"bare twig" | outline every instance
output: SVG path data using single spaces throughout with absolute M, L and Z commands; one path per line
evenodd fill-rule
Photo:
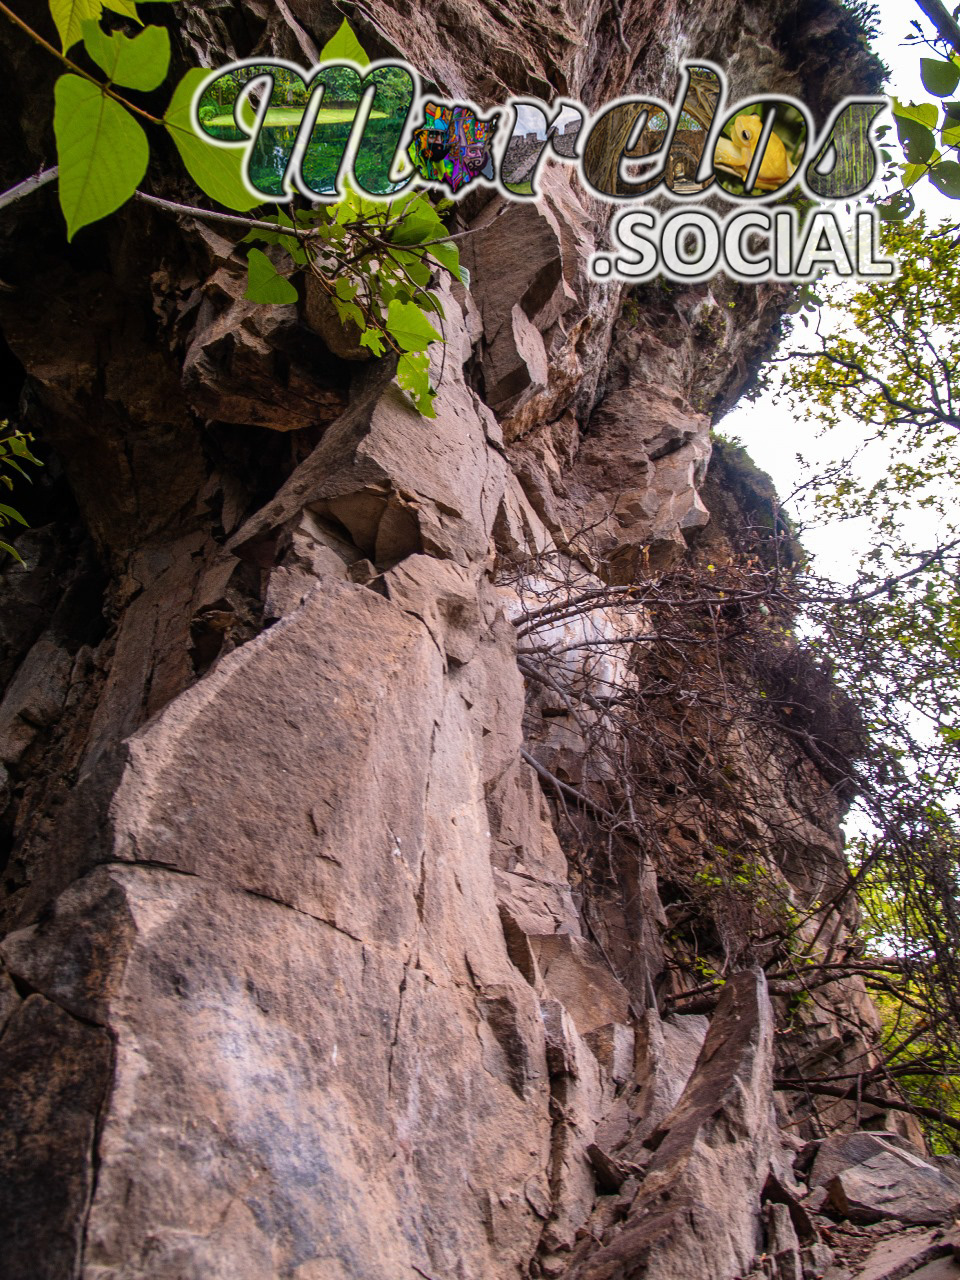
M 23 181 L 12 188 L 0 194 L 0 209 L 7 207 L 56 179 L 59 171 L 57 166 L 53 166 Z
M 939 1109 L 867 1093 L 860 1093 L 860 1101 L 864 1104 L 886 1110 L 894 1110 L 922 1117 L 960 1132 L 960 1120 Z M 781 1091 L 808 1090 L 812 1093 L 843 1100 L 857 1097 L 857 1087 L 855 1083 L 846 1088 L 810 1082 L 802 1079 L 778 1078 L 774 1080 L 774 1088 Z

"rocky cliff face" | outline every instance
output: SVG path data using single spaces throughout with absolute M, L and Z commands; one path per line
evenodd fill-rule
M 635 678 L 617 642 L 650 626 L 643 609 L 564 617 L 562 601 L 712 556 L 736 564 L 736 516 L 758 497 L 727 459 L 709 473 L 711 416 L 734 399 L 775 337 L 784 295 L 770 286 L 651 287 L 627 299 L 584 272 L 611 210 L 590 201 L 565 166 L 551 168 L 536 206 L 474 195 L 460 207 L 472 290 L 440 280 L 448 342 L 434 353 L 437 419 L 421 420 L 381 364 L 349 363 L 325 344 L 310 312 L 245 302 L 242 262 L 224 233 L 134 204 L 65 247 L 50 188 L 4 212 L 0 233 L 6 405 L 42 438 L 50 465 L 3 586 L 0 793 L 5 863 L 0 985 L 4 1271 L 9 1280 L 348 1280 L 741 1276 L 775 1253 L 780 1275 L 821 1274 L 827 1260 L 790 1164 L 798 1139 L 823 1137 L 808 1099 L 773 1106 L 774 1029 L 791 1057 L 862 1054 L 872 1031 L 870 1004 L 847 982 L 788 1022 L 788 999 L 717 924 L 676 919 L 677 856 L 705 865 L 710 825 L 665 775 L 637 793 L 657 842 L 614 841 L 603 809 L 619 741 L 604 698 Z M 823 120 L 840 96 L 877 85 L 851 15 L 826 0 L 752 5 L 699 1 L 418 7 L 374 1 L 350 15 L 372 55 L 401 52 L 444 92 L 489 106 L 512 93 L 598 102 L 635 90 L 673 97 L 680 58 L 705 57 L 729 67 L 732 96 L 779 90 L 805 97 Z M 788 744 L 759 750 L 733 718 L 713 767 L 731 770 L 769 872 L 802 907 L 819 899 L 841 854 L 830 771 Z M 183 64 L 270 51 L 310 62 L 341 16 L 315 0 L 229 5 L 178 6 L 170 20 Z M 5 187 L 53 156 L 34 105 L 53 77 L 39 53 L 10 37 L 0 56 L 17 108 Z M 537 654 L 568 627 L 578 705 Z M 893 1123 L 880 1111 L 843 1102 L 823 1114 L 830 1127 Z M 699 1000 L 696 956 L 709 954 L 731 980 Z M 669 697 L 656 708 L 658 734 L 683 721 Z

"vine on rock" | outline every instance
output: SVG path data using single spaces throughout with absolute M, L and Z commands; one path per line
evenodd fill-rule
M 432 202 L 424 195 L 408 191 L 385 203 L 365 199 L 349 187 L 339 203 L 284 209 L 261 218 L 244 217 L 261 203 L 242 180 L 243 147 L 212 146 L 191 128 L 191 103 L 208 70 L 191 68 L 177 84 L 162 117 L 131 100 L 129 93 L 153 93 L 170 73 L 171 43 L 167 28 L 148 25 L 136 34 L 106 30 L 100 25 L 106 8 L 126 23 L 142 25 L 134 0 L 50 0 L 50 12 L 60 37 L 60 51 L 0 1 L 0 12 L 67 69 L 55 83 L 53 124 L 59 164 L 0 196 L 0 209 L 56 178 L 69 242 L 84 227 L 103 219 L 134 198 L 183 216 L 229 223 L 247 231 L 248 299 L 268 305 L 292 304 L 300 297 L 289 276 L 306 270 L 318 281 L 343 325 L 356 325 L 359 343 L 377 357 L 392 352 L 398 359 L 397 379 L 423 417 L 435 417 L 429 377 L 428 346 L 444 339 L 427 315 L 444 316 L 430 282 L 438 265 L 462 280 L 458 251 Z M 167 131 L 192 179 L 205 195 L 234 214 L 164 200 L 140 190 L 150 159 L 150 141 L 144 124 Z M 320 61 L 370 61 L 345 19 L 320 53 Z M 104 74 L 102 80 L 68 56 L 80 42 L 90 63 Z M 257 244 L 279 248 L 282 270 Z

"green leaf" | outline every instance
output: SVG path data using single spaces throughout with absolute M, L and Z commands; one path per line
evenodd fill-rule
M 352 321 L 361 331 L 367 322 L 361 308 L 352 302 L 346 302 L 334 295 L 331 299 L 342 325 Z
M 84 46 L 91 59 L 104 71 L 111 82 L 129 88 L 145 91 L 156 89 L 166 76 L 170 60 L 170 38 L 166 28 L 151 25 L 132 39 L 121 33 L 106 34 L 95 21 L 85 21 L 82 25 Z
M 922 163 L 930 159 L 935 149 L 935 137 L 929 128 L 914 119 L 898 117 L 896 122 L 898 134 L 907 160 L 910 164 Z
M 62 51 L 65 53 L 83 37 L 82 27 L 84 22 L 98 20 L 102 11 L 102 0 L 50 0 L 50 11 L 60 36 Z
M 309 260 L 307 253 L 293 236 L 282 232 L 270 232 L 256 228 L 242 238 L 241 243 L 258 243 L 282 246 L 298 266 L 306 266 Z
M 253 302 L 277 305 L 289 304 L 297 301 L 298 295 L 294 286 L 276 271 L 275 267 L 261 250 L 252 247 L 248 255 L 248 285 L 244 297 Z
M 946 160 L 939 163 L 930 171 L 930 181 L 942 194 L 952 199 L 960 199 L 960 162 Z
M 458 281 L 463 282 L 463 276 L 460 265 L 458 247 L 452 242 L 430 245 L 429 251 L 431 256 L 451 273 Z
M 432 273 L 430 267 L 425 263 L 422 256 L 408 253 L 397 250 L 391 254 L 395 261 L 403 267 L 409 277 L 418 286 L 422 287 L 429 283 Z
M 423 312 L 415 303 L 399 301 L 395 299 L 388 306 L 387 329 L 390 334 L 405 351 L 425 351 L 431 342 L 441 340 L 441 336 L 430 323 Z
M 173 139 L 190 175 L 201 189 L 216 202 L 230 209 L 246 212 L 262 204 L 262 197 L 251 193 L 242 180 L 244 144 L 228 148 L 215 145 L 208 139 L 199 138 L 191 126 L 191 103 L 198 85 L 211 74 L 207 69 L 195 68 L 187 72 L 176 88 L 164 118 L 165 126 Z
M 877 202 L 877 210 L 882 221 L 889 222 L 898 222 L 905 221 L 914 212 L 915 202 L 912 192 L 904 190 L 893 193 L 889 198 Z
M 441 239 L 447 234 L 446 228 L 428 201 L 421 196 L 415 204 L 411 204 L 403 214 L 402 221 L 389 232 L 390 242 L 400 245 L 417 245 L 426 240 Z
M 355 297 L 358 291 L 359 285 L 355 282 L 344 276 L 339 276 L 334 286 L 337 297 L 345 301 L 352 301 Z
M 134 0 L 103 0 L 103 7 L 130 19 L 142 26 L 143 24 L 137 13 L 136 6 Z
M 362 66 L 369 66 L 370 60 L 345 18 L 337 31 L 320 51 L 319 59 L 320 63 L 350 61 Z
M 34 456 L 22 435 L 18 434 L 12 436 L 5 442 L 9 447 L 13 454 L 20 458 L 27 460 L 38 466 L 44 465 L 41 461 Z
M 927 91 L 936 96 L 942 98 L 947 97 L 954 92 L 960 80 L 960 69 L 951 62 L 927 58 L 922 58 L 920 62 L 922 83 Z
M 410 393 L 421 414 L 428 418 L 435 418 L 436 414 L 432 404 L 436 394 L 429 387 L 428 372 L 429 364 L 427 354 L 404 354 L 399 357 L 396 378 L 401 388 Z
M 362 333 L 359 340 L 360 345 L 369 348 L 375 356 L 382 356 L 385 349 L 384 341 L 380 331 L 374 328 L 367 328 Z
M 24 562 L 22 557 L 13 546 L 3 541 L 0 541 L 0 549 L 7 552 L 14 557 L 15 560 L 22 565 Z
M 111 213 L 131 197 L 145 173 L 149 157 L 149 146 L 143 130 L 130 114 L 114 100 L 106 96 L 97 85 L 74 75 L 64 75 L 56 82 L 54 124 L 59 166 L 59 199 L 67 223 L 68 241 L 82 227 Z
M 413 188 L 404 191 L 395 196 L 384 206 L 388 219 L 393 220 L 398 218 L 411 203 L 419 201 L 423 198 L 423 193 Z M 446 206 L 453 207 L 454 201 L 442 201 L 435 207 L 439 210 Z
M 444 317 L 444 311 L 437 295 L 424 289 L 415 300 L 424 309 L 432 312 L 439 316 L 442 320 Z
M 309 261 L 309 255 L 296 236 L 283 231 L 273 232 L 255 229 L 242 238 L 241 243 L 257 243 L 274 244 L 282 246 L 298 266 L 306 266 Z M 275 223 L 280 227 L 296 229 L 296 224 L 281 208 L 277 214 L 264 217 L 260 220 Z
M 937 105 L 928 103 L 920 104 L 904 104 L 898 98 L 893 98 L 893 110 L 895 118 L 913 120 L 932 129 L 937 123 L 939 116 L 939 109 Z
M 4 517 L 9 521 L 14 521 L 27 528 L 27 522 L 21 514 L 13 508 L 4 504 L 0 503 L 0 516 Z
M 19 463 L 14 457 L 7 457 L 5 460 L 5 465 L 13 469 L 23 477 L 29 483 L 33 483 L 32 479 Z M 13 489 L 12 480 L 6 476 L 2 476 L 1 478 L 9 489 Z

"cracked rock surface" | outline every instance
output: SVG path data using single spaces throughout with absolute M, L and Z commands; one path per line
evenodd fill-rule
M 816 1276 L 833 1263 L 829 1224 L 873 1194 L 860 1148 L 834 1153 L 828 1193 L 795 1168 L 780 1123 L 811 1124 L 798 1102 L 774 1105 L 773 1068 L 784 1004 L 754 967 L 733 974 L 707 1012 L 670 1012 L 669 905 L 656 867 L 634 857 L 611 870 L 618 893 L 597 894 L 561 837 L 558 769 L 571 786 L 593 775 L 555 690 L 534 690 L 518 662 L 516 622 L 538 575 L 518 583 L 515 566 L 533 555 L 562 560 L 578 590 L 628 583 L 640 565 L 669 569 L 744 499 L 712 456 L 710 426 L 775 342 L 785 291 L 730 283 L 621 291 L 586 277 L 611 215 L 556 161 L 537 205 L 512 204 L 487 188 L 457 210 L 471 290 L 439 277 L 446 343 L 431 350 L 437 419 L 422 420 L 396 384 L 388 361 L 355 360 L 315 304 L 257 309 L 243 299 L 243 264 L 229 236 L 134 203 L 66 245 L 51 187 L 6 210 L 0 228 L 1 416 L 17 414 L 48 451 L 17 565 L 2 571 L 0 745 L 0 1093 L 7 1122 L 0 1136 L 0 1275 L 10 1280 L 500 1280 L 542 1276 L 600 1280 Z M 709 58 L 729 68 L 732 96 L 777 91 L 805 97 L 822 120 L 843 96 L 877 86 L 853 18 L 831 0 L 779 0 L 764 6 L 691 0 L 421 6 L 373 1 L 350 16 L 372 57 L 404 56 L 447 96 L 468 96 L 485 109 L 511 95 L 576 98 L 591 107 L 628 92 L 673 97 L 682 58 Z M 310 62 L 342 20 L 325 0 L 243 1 L 166 12 L 178 67 L 270 53 Z M 791 791 L 784 771 L 753 782 L 792 823 L 793 843 L 770 852 L 800 894 L 841 857 L 838 802 L 811 764 Z M 54 76 L 39 51 L 11 40 L 0 52 L 17 156 L 0 156 L 4 189 L 51 160 L 53 144 L 34 107 Z M 861 987 L 835 983 L 819 1020 L 790 1028 L 791 1061 L 855 1055 L 877 1019 Z M 897 1159 L 954 1203 L 950 1173 L 888 1142 Z M 603 614 L 575 639 L 641 634 L 644 621 Z M 859 1127 L 851 1103 L 827 1111 L 838 1132 Z M 612 658 L 594 677 L 626 682 L 629 665 Z M 189 199 L 186 179 L 169 173 L 160 193 Z M 900 1200 L 881 1216 L 915 1224 Z

